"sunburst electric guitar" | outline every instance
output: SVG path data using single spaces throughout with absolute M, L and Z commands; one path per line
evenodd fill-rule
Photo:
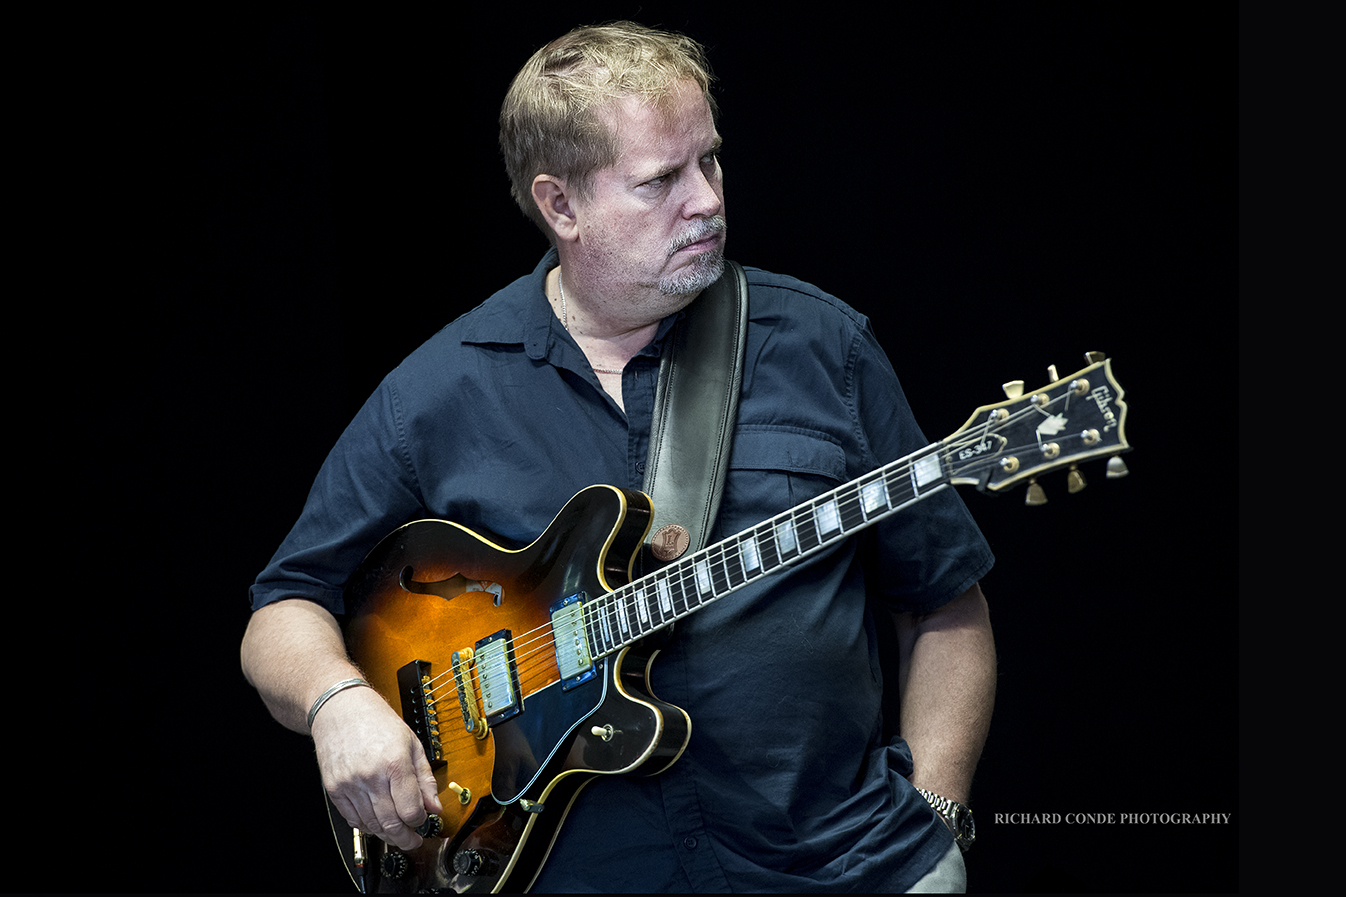
M 649 576 L 633 577 L 635 561 L 652 514 L 644 493 L 598 485 L 575 494 L 538 539 L 522 549 L 508 550 L 452 522 L 432 519 L 414 521 L 394 531 L 373 550 L 347 585 L 346 644 L 370 683 L 403 717 L 422 742 L 435 773 L 444 812 L 427 820 L 422 847 L 404 853 L 349 827 L 327 802 L 336 840 L 355 885 L 360 892 L 525 891 L 531 886 L 575 797 L 598 775 L 658 773 L 676 761 L 688 743 L 692 724 L 684 710 L 661 701 L 648 690 L 647 669 L 658 652 L 647 637 L 717 599 L 814 553 L 955 483 L 995 492 L 1058 468 L 1071 466 L 1072 490 L 1080 483 L 1076 463 L 1126 452 L 1124 394 L 1101 355 L 1090 354 L 1091 365 L 1034 391 L 1018 393 L 1007 383 L 1008 400 L 978 408 L 961 429 L 946 438 L 716 544 L 683 556 Z M 1108 476 L 1124 473 L 1120 458 L 1111 457 Z

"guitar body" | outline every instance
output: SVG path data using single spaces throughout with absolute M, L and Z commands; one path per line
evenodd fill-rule
M 577 493 L 536 541 L 519 550 L 505 549 L 459 525 L 440 520 L 419 520 L 395 530 L 374 549 L 347 586 L 346 644 L 367 680 L 419 735 L 434 768 L 444 813 L 420 849 L 404 853 L 351 829 L 328 803 L 335 836 L 357 888 L 364 892 L 408 892 L 437 888 L 460 892 L 527 890 L 536 876 L 576 795 L 596 774 L 656 774 L 680 757 L 690 735 L 690 720 L 681 709 L 657 700 L 648 689 L 647 669 L 657 652 L 640 641 L 577 672 L 566 654 L 583 635 L 565 626 L 567 598 L 575 605 L 627 582 L 651 515 L 646 495 L 603 485 Z

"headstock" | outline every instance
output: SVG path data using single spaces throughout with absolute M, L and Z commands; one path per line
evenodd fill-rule
M 975 485 L 978 489 L 1000 492 L 1026 479 L 1030 483 L 1026 504 L 1043 504 L 1046 500 L 1035 481 L 1040 474 L 1064 467 L 1070 467 L 1069 492 L 1084 488 L 1084 479 L 1075 466 L 1082 461 L 1108 456 L 1108 478 L 1126 476 L 1126 467 L 1117 455 L 1130 450 L 1124 430 L 1127 405 L 1122 400 L 1124 392 L 1111 373 L 1110 361 L 1100 353 L 1088 353 L 1085 358 L 1091 362 L 1087 367 L 1030 392 L 1023 391 L 1021 380 L 1003 385 L 1009 398 L 1001 403 L 979 407 L 959 430 L 943 440 L 954 483 Z

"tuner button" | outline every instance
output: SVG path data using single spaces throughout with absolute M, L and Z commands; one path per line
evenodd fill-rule
M 1108 460 L 1106 471 L 1106 478 L 1111 479 L 1124 477 L 1128 475 L 1129 471 L 1127 467 L 1120 457 L 1114 456 Z
M 1085 359 L 1087 364 L 1093 364 L 1105 360 L 1106 354 L 1099 351 L 1090 351 L 1085 353 Z
M 1048 366 L 1048 383 L 1054 383 L 1060 379 L 1057 371 L 1057 367 L 1053 364 Z
M 1018 399 L 1023 393 L 1024 381 L 1020 380 L 1012 380 L 1001 385 L 1008 399 Z
M 1044 491 L 1035 478 L 1031 478 L 1026 492 L 1025 501 L 1025 506 L 1039 506 L 1047 503 L 1047 499 Z
M 1067 475 L 1068 492 L 1072 494 L 1076 493 L 1084 489 L 1087 484 L 1083 475 L 1078 469 L 1078 465 L 1072 464 Z

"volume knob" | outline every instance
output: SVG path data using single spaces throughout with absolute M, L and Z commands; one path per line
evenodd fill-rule
M 456 873 L 467 876 L 476 876 L 488 874 L 494 871 L 496 865 L 493 857 L 490 853 L 474 849 L 465 849 L 456 853 L 453 860 L 453 868 Z
M 408 861 L 406 855 L 395 851 L 391 851 L 384 854 L 380 864 L 383 876 L 390 879 L 399 879 L 406 875 L 408 868 Z
M 429 814 L 424 822 L 415 828 L 415 831 L 424 838 L 431 838 L 438 837 L 443 829 L 443 823 L 441 818 L 437 815 L 433 814 Z

